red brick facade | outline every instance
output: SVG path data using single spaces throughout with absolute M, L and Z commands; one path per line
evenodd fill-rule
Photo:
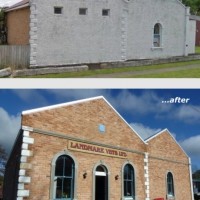
M 95 200 L 95 172 L 96 166 L 101 165 L 107 167 L 108 185 L 108 197 L 104 199 L 113 200 L 118 200 L 125 199 L 123 193 L 123 167 L 128 163 L 133 166 L 135 174 L 135 200 L 152 200 L 158 197 L 162 197 L 166 199 L 166 175 L 168 171 L 172 172 L 174 179 L 175 195 L 172 199 L 181 200 L 192 200 L 190 181 L 190 175 L 188 157 L 175 141 L 167 130 L 152 139 L 145 142 L 141 139 L 121 117 L 103 97 L 96 98 L 80 101 L 69 104 L 58 106 L 54 108 L 45 108 L 40 110 L 24 112 L 22 115 L 22 128 L 24 132 L 22 148 L 22 155 L 26 155 L 21 159 L 19 176 L 24 177 L 28 177 L 26 182 L 20 182 L 21 184 L 18 188 L 18 199 L 39 200 L 45 200 L 54 199 L 52 190 L 54 182 L 53 173 L 54 175 L 53 164 L 56 154 L 63 153 L 69 155 L 74 159 L 75 165 L 75 172 L 74 199 L 81 200 Z M 81 149 L 69 149 L 70 141 L 75 145 L 77 141 L 85 147 Z M 101 149 L 104 153 L 85 150 L 87 147 Z M 104 126 L 106 132 L 101 132 L 99 128 L 100 123 Z M 23 197 L 19 192 L 24 190 L 27 197 Z M 9 176 L 9 162 L 8 164 L 6 181 Z M 111 150 L 110 156 L 105 154 L 107 149 Z M 10 200 L 13 198 L 6 198 L 7 193 L 5 189 L 4 193 L 5 199 Z M 121 151 L 123 156 L 119 157 Z M 15 154 L 13 151 L 11 158 Z

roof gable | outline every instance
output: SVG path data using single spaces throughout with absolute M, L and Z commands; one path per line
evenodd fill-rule
M 174 137 L 167 128 L 161 131 L 146 139 L 145 141 L 147 144 L 152 141 L 157 139 L 157 138 L 163 134 L 167 134 L 166 133 L 172 138 L 175 143 L 187 157 L 188 157 L 188 156 L 184 150 L 176 140 Z
M 45 111 L 50 111 L 55 109 L 69 106 L 73 106 L 75 105 L 84 103 L 97 100 L 102 100 L 115 112 L 118 116 L 128 127 L 140 140 L 141 141 L 145 144 L 144 140 L 141 137 L 130 125 L 115 109 L 103 96 L 98 96 L 96 97 L 88 98 L 74 101 L 65 103 L 58 104 L 50 106 L 43 107 L 35 109 L 27 110 L 28 111 L 23 111 L 22 114 L 24 116 L 32 114 L 34 114 Z

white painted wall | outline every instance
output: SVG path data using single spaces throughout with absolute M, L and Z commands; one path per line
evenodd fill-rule
M 196 21 L 194 20 L 190 20 L 189 23 L 189 27 L 188 42 L 188 53 L 191 54 L 195 53 L 195 46 L 196 30 Z
M 31 29 L 30 33 L 31 37 L 30 41 L 31 47 L 31 66 L 63 65 L 68 64 L 91 63 L 117 61 L 130 59 L 157 58 L 173 56 L 179 56 L 184 55 L 185 49 L 185 8 L 178 0 L 100 0 L 32 0 Z M 157 49 L 152 48 L 153 38 L 153 26 L 159 22 L 162 26 L 162 48 Z M 54 6 L 63 6 L 63 15 L 54 15 Z M 79 8 L 87 8 L 88 12 L 86 16 L 79 15 Z M 110 9 L 110 16 L 102 16 L 102 9 Z

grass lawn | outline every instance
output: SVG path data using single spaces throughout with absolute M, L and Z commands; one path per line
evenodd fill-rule
M 141 72 L 147 70 L 165 69 L 168 68 L 173 69 L 171 68 L 178 67 L 187 66 L 198 65 L 198 63 L 200 67 L 200 60 L 195 60 L 197 61 L 182 62 L 172 63 L 157 65 L 153 65 L 133 67 L 129 67 L 115 68 L 107 69 L 91 70 L 80 72 L 70 72 L 59 74 L 35 75 L 37 76 L 28 76 L 28 78 L 81 78 L 93 76 L 98 75 L 110 74 L 112 78 L 115 78 L 115 73 L 125 73 L 127 74 L 122 74 L 121 78 L 133 78 L 131 77 L 138 78 L 136 77 L 143 78 L 148 77 L 153 78 L 151 77 L 158 78 L 162 77 L 165 78 L 178 78 L 187 77 L 200 78 L 200 69 L 181 70 L 177 72 L 166 72 L 158 74 L 159 73 L 144 75 L 131 75 L 127 73 L 130 72 Z
M 200 46 L 196 46 L 195 49 L 195 53 L 196 53 L 200 54 Z
M 130 76 L 126 78 L 200 78 L 200 68 L 198 69 L 193 69 L 183 70 L 171 72 L 167 72 L 154 74 L 142 75 Z

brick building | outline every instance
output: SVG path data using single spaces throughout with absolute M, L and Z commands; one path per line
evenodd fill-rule
M 30 27 L 29 29 L 30 19 L 29 20 L 30 13 L 29 2 L 28 0 L 24 0 L 10 7 L 5 10 L 6 16 L 7 36 L 7 43 L 10 45 L 25 45 L 29 44 L 29 35 Z
M 174 200 L 192 200 L 191 165 L 189 158 L 167 129 L 166 129 L 144 141 L 130 126 L 103 96 L 87 99 L 30 110 L 22 112 L 21 127 L 6 168 L 4 187 L 4 200 L 53 200 L 57 199 L 74 200 L 153 200 L 159 198 Z

